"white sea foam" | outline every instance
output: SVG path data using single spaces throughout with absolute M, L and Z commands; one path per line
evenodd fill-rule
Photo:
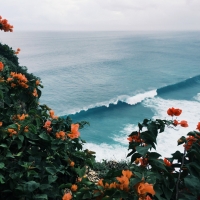
M 121 130 L 119 135 L 114 135 L 114 137 L 112 137 L 113 140 L 121 144 L 121 145 L 125 145 L 128 146 L 128 141 L 127 139 L 129 134 L 134 131 L 138 130 L 138 126 L 133 124 L 126 124 L 122 130 Z
M 172 120 L 172 117 L 167 115 L 167 109 L 173 107 L 182 109 L 182 113 L 179 117 L 173 118 L 179 120 L 187 120 L 189 127 L 186 128 L 178 126 L 175 129 L 166 127 L 164 132 L 159 134 L 157 138 L 157 142 L 156 151 L 164 157 L 171 157 L 171 154 L 178 150 L 182 153 L 184 150 L 182 145 L 177 146 L 177 140 L 182 136 L 187 136 L 187 133 L 191 131 L 196 130 L 197 123 L 200 122 L 200 113 L 198 109 L 200 107 L 200 103 L 196 101 L 170 100 L 165 100 L 156 96 L 155 98 L 147 99 L 143 102 L 143 105 L 152 109 L 154 113 L 153 119 L 167 119 Z M 125 160 L 128 153 L 128 142 L 127 138 L 129 134 L 133 131 L 139 130 L 136 124 L 125 124 L 121 131 L 119 135 L 114 135 L 113 139 L 120 144 L 118 145 L 112 145 L 104 144 L 96 145 L 91 143 L 86 147 L 89 149 L 95 149 L 97 153 L 97 160 L 108 159 L 121 161 L 119 160 Z
M 112 145 L 104 143 L 98 144 L 91 143 L 88 143 L 84 144 L 84 149 L 88 149 L 96 152 L 96 161 L 111 160 L 119 161 L 126 160 L 127 160 L 126 158 L 128 151 L 128 146 L 126 147 L 119 144 L 120 145 Z
M 197 93 L 197 95 L 193 97 L 196 101 L 200 102 L 200 93 Z
M 109 107 L 111 104 L 116 105 L 117 105 L 119 101 L 124 102 L 131 105 L 136 105 L 134 104 L 140 103 L 144 100 L 146 99 L 155 97 L 157 95 L 157 91 L 155 90 L 150 90 L 152 91 L 142 92 L 137 94 L 133 96 L 125 95 L 121 95 L 115 98 L 110 99 L 109 101 L 105 101 L 99 102 L 95 104 L 92 104 L 88 106 L 85 106 L 80 109 L 76 109 L 68 110 L 68 114 L 74 114 L 78 113 L 82 111 L 86 111 L 93 108 L 101 107 L 106 106 L 104 107 Z M 63 112 L 58 114 L 62 115 L 66 115 L 67 114 Z
M 166 126 L 165 132 L 158 135 L 157 142 L 157 152 L 161 154 L 164 157 L 170 157 L 172 153 L 173 153 L 177 150 L 183 152 L 183 145 L 177 146 L 177 140 L 182 136 L 186 136 L 188 132 L 195 130 L 198 122 L 200 121 L 200 113 L 198 109 L 200 107 L 200 103 L 195 101 L 177 100 L 166 100 L 156 97 L 158 98 L 148 99 L 142 103 L 146 106 L 151 108 L 154 112 L 155 113 L 153 118 L 155 119 L 159 118 L 160 119 L 172 119 L 171 117 L 167 115 L 167 109 L 173 107 L 182 109 L 182 113 L 178 118 L 177 116 L 177 120 L 186 120 L 188 123 L 189 127 L 186 128 L 182 127 L 177 127 L 176 129 L 168 128 Z
M 157 91 L 156 90 L 152 90 L 144 93 L 140 93 L 134 96 L 127 98 L 125 102 L 131 105 L 134 105 L 140 102 L 141 102 L 146 99 L 155 97 L 157 95 Z

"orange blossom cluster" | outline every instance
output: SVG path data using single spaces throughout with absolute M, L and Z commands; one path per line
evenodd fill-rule
M 8 31 L 13 32 L 13 26 L 9 24 L 7 19 L 2 19 L 1 15 L 0 18 L 0 30 L 3 30 L 5 32 L 10 32 Z

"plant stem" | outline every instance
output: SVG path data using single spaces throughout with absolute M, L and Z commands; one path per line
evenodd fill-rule
M 178 200 L 179 191 L 178 188 L 181 174 L 182 168 L 184 164 L 184 160 L 186 152 L 186 150 L 184 147 L 184 154 L 183 152 L 182 162 L 180 167 L 179 174 L 176 184 L 176 200 Z

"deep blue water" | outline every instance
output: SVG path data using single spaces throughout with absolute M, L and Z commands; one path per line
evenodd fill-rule
M 183 109 L 183 117 L 190 122 L 190 128 L 195 130 L 197 122 L 200 121 L 199 101 L 200 103 L 200 32 L 18 32 L 8 33 L 0 32 L 0 42 L 8 44 L 14 49 L 21 48 L 19 59 L 20 65 L 27 66 L 29 71 L 40 77 L 44 86 L 42 97 L 40 103 L 44 103 L 50 106 L 55 111 L 56 115 L 65 116 L 70 115 L 74 121 L 89 121 L 90 125 L 81 130 L 81 137 L 89 143 L 85 146 L 97 152 L 97 159 L 107 158 L 110 159 L 121 159 L 125 158 L 128 141 L 126 141 L 126 136 L 136 129 L 137 123 L 142 121 L 145 118 L 168 118 L 166 111 L 169 107 L 178 107 Z M 176 147 L 176 141 L 179 135 L 170 129 L 166 134 L 160 137 L 158 149 L 162 152 L 167 154 Z M 174 146 L 170 144 L 170 149 L 167 138 L 174 138 Z M 186 134 L 188 130 L 184 130 L 180 134 Z

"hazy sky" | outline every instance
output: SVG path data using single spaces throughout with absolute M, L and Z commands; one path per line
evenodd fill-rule
M 200 0 L 0 0 L 0 14 L 3 18 L 7 18 L 12 25 L 14 25 L 14 31 L 23 30 L 76 30 L 84 31 L 115 30 L 148 30 L 152 31 L 157 30 L 200 30 Z

